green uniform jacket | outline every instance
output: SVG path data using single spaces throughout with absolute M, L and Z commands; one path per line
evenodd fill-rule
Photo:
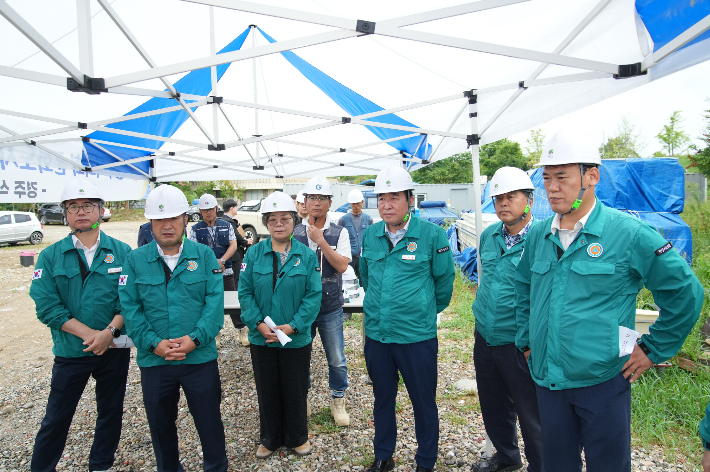
M 224 301 L 223 274 L 211 248 L 184 238 L 181 256 L 166 285 L 165 264 L 154 241 L 130 252 L 123 269 L 123 277 L 119 284 L 119 293 L 128 336 L 132 338 L 137 348 L 137 362 L 140 368 L 174 364 L 202 364 L 218 358 L 215 338 L 224 324 Z M 189 335 L 198 346 L 181 361 L 168 361 L 149 350 L 156 347 L 162 340 L 178 338 Z
M 480 242 L 480 256 L 482 267 L 482 282 L 477 291 L 475 300 L 472 306 L 476 321 L 476 328 L 490 346 L 514 344 L 517 331 L 515 316 L 515 290 L 514 277 L 528 233 L 540 221 L 533 221 L 529 229 L 520 242 L 508 250 L 502 233 L 503 223 L 500 222 L 490 226 L 483 231 Z
M 702 420 L 699 427 L 699 432 L 702 439 L 703 446 L 705 450 L 710 450 L 710 404 L 708 404 L 705 410 L 705 416 Z
M 293 238 L 290 240 L 292 245 L 286 262 L 282 267 L 279 255 L 272 250 L 270 237 L 247 250 L 239 281 L 239 299 L 242 309 L 241 320 L 249 329 L 249 339 L 252 344 L 277 348 L 298 348 L 308 345 L 311 341 L 311 326 L 320 312 L 322 289 L 321 278 L 315 254 L 311 249 Z M 279 342 L 267 343 L 265 338 L 256 328 L 257 322 L 265 319 L 268 315 L 276 325 L 288 324 L 299 332 L 288 336 L 293 340 L 282 347 Z M 274 288 L 273 274 L 273 258 L 275 254 L 279 274 Z
M 360 262 L 362 285 L 366 293 L 364 298 L 365 330 L 368 337 L 379 342 L 403 344 L 419 342 L 434 338 L 437 334 L 436 315 L 448 306 L 452 297 L 455 272 L 453 260 L 446 234 L 441 227 L 418 217 L 412 217 L 406 234 L 393 249 L 389 249 L 389 240 L 385 232 L 385 222 L 381 221 L 368 227 L 363 236 L 363 252 Z
M 652 292 L 655 302 L 660 308 L 660 316 L 642 339 L 651 352 L 649 356 L 654 363 L 664 362 L 678 351 L 698 318 L 704 299 L 704 290 L 687 263 L 653 227 L 631 216 L 605 206 L 597 199 L 596 206 L 576 239 L 558 260 L 558 248 L 562 247 L 558 236 L 551 233 L 552 216 L 530 230 L 516 275 L 516 317 L 518 328 L 516 343 L 518 348 L 530 347 L 531 352 L 529 360 L 533 379 L 541 386 L 556 390 L 583 387 L 602 383 L 618 375 L 628 357 L 619 358 L 619 326 L 634 329 L 637 294 L 644 285 Z
M 43 250 L 40 254 L 35 268 L 29 295 L 35 301 L 37 318 L 51 329 L 53 341 L 53 355 L 63 357 L 73 357 L 94 356 L 92 352 L 82 352 L 86 348 L 81 338 L 62 330 L 61 327 L 72 317 L 93 329 L 102 330 L 108 326 L 116 314 L 122 311 L 118 293 L 118 280 L 127 255 L 131 250 L 130 246 L 112 238 L 101 232 L 97 249 L 85 281 L 83 283 L 77 253 L 86 266 L 86 259 L 83 250 L 77 251 L 73 243 L 72 237 L 68 236 Z

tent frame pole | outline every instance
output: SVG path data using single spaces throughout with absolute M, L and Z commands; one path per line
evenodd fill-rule
M 472 140 L 470 141 L 471 147 L 474 189 L 474 202 L 476 233 L 476 251 L 478 279 L 478 286 L 482 281 L 482 270 L 480 258 L 480 238 L 482 230 L 482 212 L 480 181 L 480 164 L 479 145 L 478 130 L 479 126 L 478 111 L 478 96 L 476 90 L 472 90 L 471 94 L 468 98 Z
M 257 55 L 252 59 L 253 79 L 253 88 L 254 86 L 253 98 L 254 104 L 258 105 L 258 95 L 257 72 Z M 254 136 L 259 137 L 259 126 L 258 119 L 259 109 L 255 107 L 254 110 L 254 129 L 255 131 Z M 258 170 L 262 167 L 260 163 L 260 151 L 259 142 L 255 142 L 255 150 L 256 170 Z M 257 48 L 256 37 L 256 25 L 250 25 L 250 33 L 252 36 L 252 47 L 253 49 Z

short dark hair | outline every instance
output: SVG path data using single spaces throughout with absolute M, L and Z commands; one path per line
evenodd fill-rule
M 292 194 L 290 195 L 291 199 L 295 200 L 297 199 L 297 195 L 296 194 Z
M 598 165 L 596 164 L 582 164 L 583 174 L 584 174 L 588 173 L 586 172 L 593 168 L 598 168 Z
M 228 212 L 229 211 L 233 208 L 237 206 L 237 202 L 233 199 L 228 199 L 223 202 L 223 208 L 224 212 Z

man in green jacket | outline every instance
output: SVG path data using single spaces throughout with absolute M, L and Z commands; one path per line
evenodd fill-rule
M 601 164 L 597 145 L 586 141 L 584 137 L 558 133 L 544 147 L 541 162 L 546 192 L 552 209 L 556 214 L 531 229 L 516 274 L 517 333 L 516 344 L 526 354 L 536 388 L 543 439 L 545 470 L 570 472 L 582 470 L 581 450 L 585 451 L 586 471 L 630 471 L 630 384 L 655 363 L 667 360 L 679 350 L 698 317 L 704 298 L 704 289 L 686 262 L 654 228 L 631 216 L 605 206 L 595 197 L 594 190 L 600 176 L 597 166 Z M 636 342 L 634 327 L 637 294 L 644 286 L 650 290 L 660 310 L 658 321 Z
M 184 193 L 171 185 L 162 185 L 150 193 L 146 202 L 145 215 L 151 222 L 154 241 L 130 253 L 118 284 L 127 330 L 137 349 L 137 363 L 140 368 L 144 402 L 159 472 L 177 472 L 183 470 L 179 460 L 177 426 L 179 392 L 182 387 L 201 440 L 205 472 L 225 472 L 227 468 L 224 430 L 220 412 L 221 386 L 217 362 L 218 355 L 215 338 L 224 324 L 224 295 L 222 269 L 209 247 L 184 238 L 188 205 Z
M 699 432 L 701 437 L 703 448 L 703 455 L 701 461 L 701 465 L 703 468 L 703 472 L 710 472 L 710 404 L 708 404 L 705 411 L 705 416 L 702 420 L 699 427 Z
M 375 435 L 373 443 L 375 460 L 365 472 L 385 472 L 395 467 L 393 457 L 397 433 L 395 406 L 400 372 L 413 406 L 418 447 L 416 455 L 416 472 L 430 472 L 437 461 L 439 428 L 436 400 L 438 344 L 436 318 L 448 305 L 453 294 L 454 264 L 446 234 L 441 227 L 411 215 L 414 199 L 412 193 L 414 186 L 409 173 L 400 167 L 389 166 L 377 175 L 374 191 L 378 196 L 378 210 L 383 220 L 367 228 L 363 241 L 363 251 L 360 268 L 363 286 L 365 290 L 364 306 L 366 339 L 364 349 L 367 368 L 373 384 Z
M 524 356 L 515 345 L 516 327 L 515 312 L 515 273 L 529 231 L 536 223 L 530 211 L 533 201 L 534 186 L 526 172 L 515 167 L 504 167 L 497 170 L 490 183 L 490 195 L 493 199 L 495 210 L 501 221 L 486 228 L 480 238 L 480 258 L 483 272 L 472 308 L 476 318 L 474 361 L 479 396 L 485 429 L 496 450 L 496 454 L 484 461 L 472 465 L 472 472 L 499 472 L 519 470 L 523 467 L 517 436 L 516 417 L 519 422 L 525 445 L 525 454 L 529 464 L 528 472 L 542 472 L 542 442 L 535 387 Z
M 113 465 L 121 431 L 123 406 L 130 356 L 130 349 L 110 349 L 124 324 L 118 293 L 118 280 L 131 247 L 108 236 L 99 229 L 104 201 L 100 191 L 94 184 L 86 180 L 76 180 L 69 183 L 62 192 L 61 203 L 64 215 L 72 232 L 65 238 L 43 250 L 40 255 L 33 274 L 30 295 L 35 302 L 38 319 L 50 328 L 53 341 L 54 362 L 50 392 L 45 415 L 37 435 L 30 468 L 34 472 L 53 472 L 61 457 L 75 410 L 91 375 L 96 381 L 96 399 L 98 415 L 89 461 L 89 471 L 106 471 Z

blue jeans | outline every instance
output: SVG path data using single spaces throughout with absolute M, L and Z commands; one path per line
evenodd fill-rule
M 348 386 L 346 360 L 344 350 L 343 317 L 343 312 L 342 307 L 332 312 L 319 314 L 311 327 L 311 337 L 314 338 L 317 330 L 320 335 L 325 352 L 329 368 L 329 386 L 332 391 L 345 391 Z M 311 378 L 309 369 L 308 389 L 311 385 Z

